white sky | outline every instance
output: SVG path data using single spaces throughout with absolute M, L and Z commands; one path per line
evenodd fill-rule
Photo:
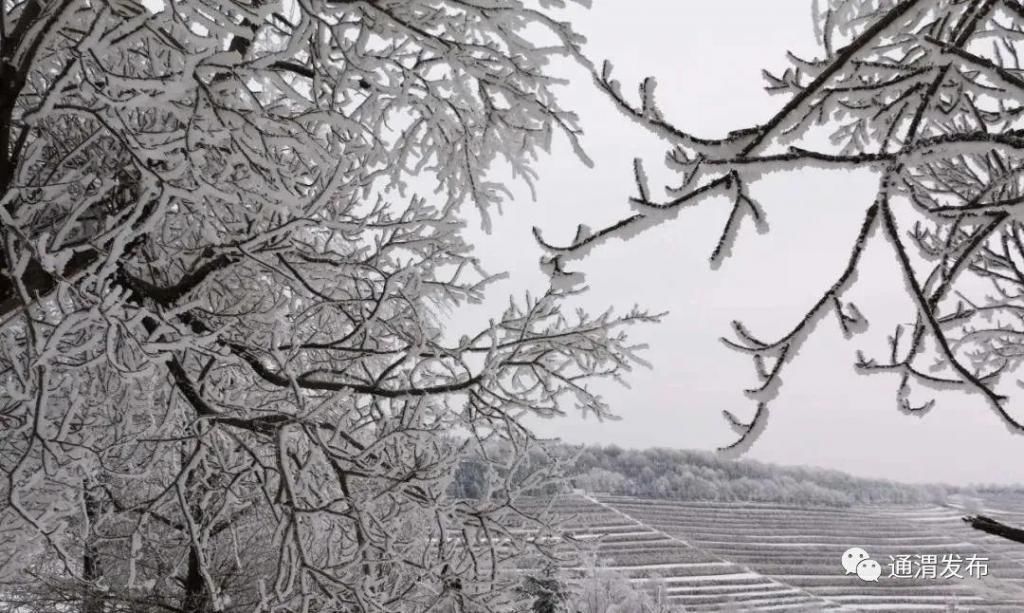
M 636 331 L 651 347 L 645 355 L 655 368 L 634 373 L 631 389 L 601 385 L 622 420 L 604 423 L 572 417 L 538 423 L 538 432 L 572 442 L 613 443 L 623 446 L 713 449 L 734 439 L 720 412 L 727 407 L 745 418 L 755 407 L 741 392 L 755 382 L 751 362 L 718 342 L 736 318 L 748 323 L 753 333 L 768 337 L 791 327 L 841 270 L 863 213 L 874 195 L 875 179 L 835 170 L 767 176 L 750 189 L 767 211 L 771 232 L 761 236 L 745 225 L 731 259 L 714 272 L 707 261 L 729 209 L 725 200 L 710 200 L 630 242 L 613 241 L 578 264 L 592 290 L 586 301 L 598 310 L 611 303 L 626 309 L 635 303 L 670 314 L 664 324 Z M 845 342 L 833 316 L 827 317 L 785 372 L 782 392 L 773 403 L 769 426 L 746 457 L 772 462 L 830 467 L 858 475 L 918 482 L 1024 482 L 1024 436 L 1011 435 L 980 398 L 957 393 L 941 396 L 935 408 L 923 418 L 904 415 L 895 408 L 896 376 L 855 374 L 852 366 L 856 349 L 881 350 L 895 323 L 913 318 L 900 281 L 884 266 L 890 255 L 879 239 L 866 255 L 867 265 L 852 296 L 873 325 L 866 334 Z M 588 52 L 596 62 L 610 58 L 627 93 L 648 73 L 657 76 L 660 105 L 666 116 L 688 131 L 712 137 L 765 120 L 786 100 L 764 94 L 761 68 L 783 69 L 786 49 L 811 57 L 815 52 L 809 0 L 635 0 L 631 2 L 597 2 L 591 10 L 571 13 L 577 28 L 589 37 Z M 565 143 L 539 164 L 541 178 L 537 203 L 525 197 L 507 207 L 491 236 L 480 241 L 480 255 L 490 270 L 511 270 L 511 280 L 494 289 L 501 301 L 525 287 L 538 291 L 546 281 L 537 264 L 541 254 L 528 229 L 538 224 L 552 242 L 569 242 L 579 221 L 595 227 L 628 214 L 627 198 L 633 193 L 631 158 L 644 156 L 651 179 L 672 177 L 663 170 L 664 145 L 619 114 L 578 72 L 561 100 L 580 113 L 586 134 L 584 144 L 597 166 L 589 170 L 574 160 Z

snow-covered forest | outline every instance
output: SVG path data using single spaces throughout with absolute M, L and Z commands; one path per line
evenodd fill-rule
M 944 502 L 948 497 L 965 494 L 976 495 L 976 488 L 956 488 L 939 485 L 911 485 L 880 480 L 861 479 L 841 472 L 803 467 L 788 467 L 764 464 L 749 460 L 734 461 L 708 452 L 682 451 L 663 449 L 627 450 L 610 447 L 586 447 L 575 456 L 569 472 L 572 485 L 586 491 L 646 498 L 675 500 L 765 502 L 810 506 L 855 506 L 868 504 Z
M 898 374 L 897 406 L 906 413 L 925 413 L 944 390 L 965 390 L 1015 432 L 1024 428 L 1012 401 L 1021 359 L 1023 265 L 1020 101 L 1024 80 L 1017 50 L 1024 35 L 1024 7 L 1016 0 L 815 0 L 812 11 L 821 53 L 766 79 L 782 103 L 768 121 L 717 137 L 680 130 L 660 110 L 653 77 L 630 96 L 566 18 L 565 0 L 3 0 L 0 33 L 0 609 L 16 613 L 453 612 L 562 611 L 572 599 L 592 613 L 667 609 L 623 580 L 591 575 L 571 589 L 555 574 L 566 540 L 543 498 L 565 493 L 582 466 L 586 488 L 710 500 L 749 499 L 759 487 L 770 500 L 841 504 L 905 496 L 882 482 L 843 489 L 841 476 L 794 473 L 767 487 L 741 472 L 722 480 L 696 456 L 646 457 L 665 474 L 647 479 L 640 464 L 580 457 L 533 434 L 529 420 L 578 413 L 603 420 L 618 412 L 597 393 L 599 382 L 625 382 L 644 356 L 629 331 L 658 324 L 662 315 L 626 304 L 579 309 L 589 255 L 613 238 L 633 239 L 710 198 L 726 196 L 732 209 L 709 260 L 716 267 L 733 252 L 741 225 L 770 230 L 755 184 L 765 175 L 821 168 L 865 169 L 878 175 L 877 198 L 867 203 L 845 266 L 783 336 L 766 340 L 737 321 L 728 346 L 751 356 L 759 383 L 747 392 L 755 410 L 723 412 L 739 437 L 726 451 L 743 451 L 762 432 L 785 370 L 827 315 L 846 333 L 886 336 L 884 355 L 858 354 L 858 371 Z M 667 194 L 653 185 L 650 160 L 636 158 L 632 212 L 603 229 L 580 226 L 566 245 L 535 231 L 538 254 L 551 282 L 544 292 L 508 295 L 478 330 L 453 332 L 447 324 L 493 300 L 500 273 L 483 267 L 466 226 L 479 217 L 485 225 L 537 182 L 537 161 L 559 143 L 574 163 L 587 165 L 584 124 L 557 99 L 563 81 L 554 64 L 576 66 L 599 101 L 669 143 Z M 847 298 L 867 243 L 885 241 L 914 309 L 894 331 L 868 329 L 870 315 Z M 943 495 L 920 487 L 915 501 Z M 653 480 L 627 491 L 626 479 Z

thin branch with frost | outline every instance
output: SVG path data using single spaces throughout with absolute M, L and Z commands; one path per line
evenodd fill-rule
M 845 336 L 866 330 L 866 315 L 843 300 L 861 266 L 861 256 L 872 236 L 878 235 L 894 248 L 894 264 L 915 304 L 915 321 L 909 333 L 890 336 L 890 359 L 882 361 L 857 352 L 858 372 L 894 372 L 901 375 L 896 397 L 902 411 L 921 412 L 933 404 L 913 406 L 909 400 L 911 382 L 933 389 L 958 387 L 979 392 L 1013 432 L 1021 430 L 1022 420 L 1005 406 L 1006 394 L 996 390 L 1001 378 L 1020 366 L 1018 301 L 1024 294 L 1024 246 L 1016 222 L 1023 192 L 1020 117 L 1019 36 L 1024 30 L 1024 15 L 1017 3 L 986 0 L 955 2 L 832 0 L 813 13 L 824 56 L 807 60 L 790 55 L 793 66 L 780 75 L 766 74 L 769 92 L 789 98 L 765 123 L 733 131 L 719 139 L 691 135 L 666 119 L 654 97 L 653 78 L 642 82 L 639 104 L 627 99 L 607 62 L 593 78 L 621 112 L 669 142 L 668 164 L 681 178 L 663 203 L 657 203 L 640 171 L 635 172 L 640 197 L 630 200 L 637 213 L 561 247 L 534 235 L 548 253 L 543 266 L 572 282 L 583 278 L 567 265 L 582 260 L 596 245 L 614 238 L 631 239 L 643 230 L 667 222 L 682 205 L 704 204 L 704 195 L 732 195 L 733 206 L 711 256 L 715 267 L 732 249 L 741 215 L 747 214 L 761 222 L 763 213 L 750 196 L 762 174 L 822 167 L 871 170 L 880 176 L 878 195 L 863 217 L 843 269 L 789 331 L 775 339 L 761 339 L 736 321 L 736 339 L 725 344 L 752 356 L 760 383 L 747 392 L 761 407 L 778 393 L 782 372 L 825 313 L 834 311 Z M 976 293 L 978 278 L 992 282 L 998 295 L 962 300 L 963 293 Z M 761 419 L 746 424 L 729 414 L 745 445 Z M 805 145 L 823 127 L 831 129 L 830 146 Z M 903 208 L 917 219 L 906 237 L 900 227 Z M 987 54 L 981 39 L 998 41 Z

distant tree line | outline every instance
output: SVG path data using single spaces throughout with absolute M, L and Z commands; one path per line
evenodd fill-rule
M 624 449 L 614 446 L 591 446 L 580 450 L 574 465 L 573 487 L 593 492 L 661 499 L 711 501 L 744 501 L 807 505 L 847 506 L 856 504 L 942 502 L 952 493 L 973 493 L 969 489 L 940 485 L 912 485 L 883 480 L 858 478 L 839 471 L 802 467 L 785 467 L 748 460 L 730 460 L 709 452 L 674 450 L 659 448 L 643 450 Z
M 480 499 L 492 495 L 506 477 L 515 477 L 515 472 L 527 473 L 555 457 L 565 464 L 566 479 L 560 490 L 582 489 L 589 492 L 672 500 L 769 502 L 778 504 L 844 506 L 868 504 L 944 503 L 951 495 L 982 496 L 1020 494 L 1020 490 L 1011 487 L 981 486 L 962 487 L 938 484 L 907 484 L 887 480 L 859 478 L 839 471 L 807 467 L 788 467 L 747 460 L 734 460 L 709 452 L 656 448 L 644 450 L 624 449 L 614 446 L 588 446 L 581 448 L 556 443 L 526 454 L 516 463 L 512 474 L 492 474 L 495 465 L 480 458 L 464 458 L 450 485 L 450 495 L 457 498 Z M 530 491 L 531 495 L 552 495 L 560 488 L 551 482 Z M 500 457 L 512 451 L 495 445 L 487 451 L 488 458 Z

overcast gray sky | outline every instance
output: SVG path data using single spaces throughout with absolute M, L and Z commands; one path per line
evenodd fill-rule
M 648 344 L 653 370 L 635 372 L 629 389 L 602 385 L 622 420 L 604 423 L 572 417 L 538 423 L 538 432 L 570 441 L 638 447 L 713 449 L 734 439 L 720 412 L 727 407 L 742 416 L 752 415 L 754 406 L 741 392 L 755 382 L 749 359 L 726 348 L 719 340 L 738 318 L 766 338 L 790 328 L 841 270 L 865 209 L 871 204 L 877 181 L 869 174 L 821 170 L 768 176 L 750 187 L 767 212 L 772 231 L 761 236 L 750 226 L 743 227 L 733 256 L 716 271 L 707 262 L 729 209 L 726 200 L 710 200 L 630 242 L 614 241 L 577 264 L 592 289 L 586 301 L 597 309 L 612 303 L 626 309 L 634 303 L 671 313 L 662 325 L 636 331 Z M 773 403 L 769 426 L 746 457 L 767 461 L 834 468 L 858 475 L 921 482 L 1024 482 L 1024 436 L 1011 435 L 980 398 L 957 393 L 941 396 L 933 410 L 923 418 L 904 415 L 895 408 L 896 376 L 854 374 L 852 363 L 857 349 L 880 350 L 895 323 L 913 320 L 900 280 L 886 269 L 889 250 L 878 240 L 867 254 L 865 268 L 851 295 L 873 324 L 867 333 L 846 342 L 833 317 L 826 317 L 785 373 L 783 390 Z M 635 0 L 631 2 L 596 2 L 591 10 L 571 13 L 577 28 L 589 38 L 588 53 L 596 61 L 611 58 L 626 93 L 647 74 L 657 76 L 660 105 L 667 117 L 694 134 L 713 137 L 763 121 L 786 101 L 764 94 L 761 70 L 784 68 L 787 49 L 811 57 L 815 52 L 809 0 Z M 511 279 L 495 289 L 497 295 L 542 288 L 546 281 L 537 264 L 541 253 L 528 232 L 536 224 L 555 242 L 569 241 L 579 221 L 595 227 L 629 213 L 627 199 L 632 193 L 632 157 L 645 157 L 651 177 L 671 178 L 663 167 L 664 144 L 624 118 L 579 72 L 561 100 L 580 114 L 586 134 L 584 144 L 597 166 L 591 170 L 576 162 L 565 142 L 538 165 L 541 173 L 537 202 L 519 197 L 496 222 L 493 234 L 481 242 L 480 255 L 490 269 L 512 271 Z

